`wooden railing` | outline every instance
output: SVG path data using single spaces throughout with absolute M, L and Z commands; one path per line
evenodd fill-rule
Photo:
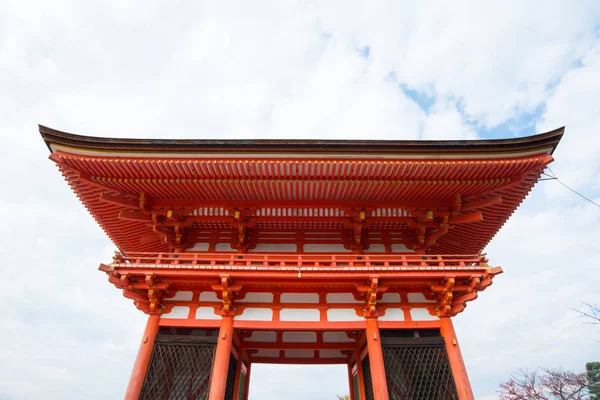
M 435 270 L 447 267 L 482 268 L 488 268 L 486 255 L 425 255 L 411 254 L 377 255 L 355 254 L 300 254 L 280 253 L 258 254 L 188 252 L 182 253 L 131 253 L 124 254 L 116 254 L 113 264 L 149 266 L 153 265 L 186 267 L 191 266 L 221 266 L 285 268 L 321 268 L 326 267 L 330 268 L 367 267 L 379 268 L 394 267 L 416 267 Z

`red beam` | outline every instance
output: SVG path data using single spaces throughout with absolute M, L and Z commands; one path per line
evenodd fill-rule
M 483 216 L 480 211 L 476 211 L 470 213 L 458 215 L 450 217 L 449 224 L 452 225 L 467 223 L 484 221 L 483 220 Z
M 288 358 L 252 357 L 252 363 L 280 364 L 300 364 L 304 365 L 315 364 L 347 364 L 348 360 L 348 357 L 338 358 Z
M 137 201 L 122 197 L 114 196 L 106 193 L 102 193 L 99 198 L 100 201 L 121 206 L 130 209 L 139 209 L 139 202 Z
M 121 211 L 118 216 L 119 219 L 132 221 L 149 223 L 152 222 L 152 217 L 148 215 L 135 212 L 125 211 Z
M 356 347 L 356 342 L 327 343 L 321 343 L 311 342 L 307 343 L 291 342 L 261 342 L 243 341 L 242 347 L 246 349 L 258 349 L 281 350 L 354 350 Z
M 504 203 L 503 202 L 502 197 L 498 196 L 494 196 L 484 199 L 477 200 L 469 203 L 463 204 L 462 211 L 466 211 L 478 209 L 500 204 Z

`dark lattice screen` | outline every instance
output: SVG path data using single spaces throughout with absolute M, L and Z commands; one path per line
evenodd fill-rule
M 399 339 L 393 344 L 383 344 L 383 350 L 389 395 L 391 400 L 402 400 L 406 399 L 417 400 L 458 400 L 455 384 L 442 338 L 414 338 L 412 339 Z
M 140 396 L 141 400 L 163 400 L 194 399 L 203 400 L 207 398 L 210 385 L 210 376 L 214 353 L 214 345 L 210 344 L 170 343 L 155 343 L 149 367 Z
M 371 374 L 370 363 L 368 355 L 366 355 L 362 361 L 363 375 L 365 390 L 365 400 L 374 400 L 374 395 L 373 391 L 372 378 Z
M 235 377 L 236 373 L 236 368 L 237 360 L 232 353 L 230 356 L 228 368 L 228 372 L 226 384 L 225 396 L 225 400 L 234 400 L 233 396 L 234 396 Z
M 360 397 L 359 382 L 358 377 L 358 373 L 353 376 L 353 380 L 354 392 L 355 400 L 361 400 Z
M 240 384 L 238 398 L 237 400 L 243 400 L 245 396 L 245 388 L 246 378 L 246 374 L 242 372 L 240 376 Z

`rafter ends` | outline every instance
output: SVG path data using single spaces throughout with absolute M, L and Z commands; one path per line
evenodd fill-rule
M 103 272 L 108 273 L 114 271 L 114 266 L 112 266 L 101 263 L 97 269 Z
M 49 159 L 56 163 L 56 164 L 60 164 L 63 162 L 62 158 L 59 154 L 55 153 L 51 153 L 49 157 Z

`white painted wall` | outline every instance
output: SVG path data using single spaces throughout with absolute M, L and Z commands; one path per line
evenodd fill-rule
M 275 331 L 253 331 L 251 336 L 250 337 L 246 339 L 246 341 L 257 342 L 276 342 L 276 340 L 277 336 Z
M 214 309 L 213 307 L 198 307 L 196 311 L 195 318 L 198 319 L 221 320 L 221 316 L 215 314 Z
M 313 358 L 314 356 L 314 351 L 310 350 L 285 350 L 285 357 L 288 358 Z
M 341 342 L 345 343 L 350 342 L 354 342 L 354 340 L 353 340 L 347 336 L 345 332 L 337 331 L 325 331 L 327 332 L 323 332 L 323 341 L 326 343 L 337 343 Z
M 242 314 L 235 317 L 236 320 L 247 321 L 272 321 L 273 317 L 273 311 L 269 308 L 245 308 Z
M 362 321 L 365 319 L 357 315 L 354 309 L 328 309 L 327 312 L 327 317 L 328 321 Z
M 347 357 L 343 354 L 342 354 L 340 350 L 319 350 L 319 354 L 321 358 L 338 358 L 340 357 L 344 358 Z
M 434 300 L 430 300 L 426 299 L 423 293 L 408 293 L 408 301 L 411 303 L 423 303 L 421 302 L 432 303 L 436 301 Z
M 317 252 L 332 253 L 350 253 L 353 251 L 345 249 L 343 244 L 304 244 L 303 249 L 305 253 L 313 253 Z
M 317 336 L 315 332 L 291 332 L 283 332 L 282 338 L 283 342 L 307 343 L 316 343 L 317 339 Z
M 186 252 L 201 251 L 205 252 L 208 251 L 209 247 L 209 243 L 204 242 L 201 242 L 194 244 L 194 246 L 190 248 L 185 250 Z
M 391 245 L 393 253 L 394 252 L 414 252 L 414 250 L 410 249 L 409 249 L 403 244 L 393 244 Z
M 161 315 L 161 318 L 166 318 L 183 319 L 187 319 L 189 314 L 190 308 L 187 306 L 174 306 L 171 311 L 167 314 L 165 314 Z
M 357 304 L 364 303 L 364 300 L 355 300 L 353 293 L 328 293 L 326 296 L 326 302 L 329 304 Z
M 271 293 L 261 293 L 255 292 L 253 293 L 247 293 L 244 299 L 236 300 L 236 302 L 241 303 L 272 303 L 273 301 L 273 294 Z
M 399 294 L 397 293 L 384 293 L 382 296 L 382 298 L 381 302 L 388 303 L 401 303 L 401 298 Z
M 427 309 L 423 308 L 412 308 L 410 311 L 411 317 L 413 321 L 424 321 L 437 320 L 440 319 L 436 316 L 431 315 Z
M 255 357 L 260 357 L 275 358 L 279 358 L 280 352 L 279 354 L 279 350 L 269 349 L 259 349 L 256 354 L 252 356 Z
M 199 298 L 200 301 L 207 301 L 214 302 L 212 301 L 220 302 L 215 292 L 209 291 L 205 291 L 207 292 L 201 292 Z
M 248 252 L 273 252 L 277 253 L 282 252 L 293 252 L 293 253 L 297 252 L 297 245 L 294 243 L 258 243 L 254 249 L 249 249 Z
M 403 310 L 398 308 L 387 308 L 385 312 L 385 315 L 381 316 L 377 319 L 387 321 L 404 321 L 405 319 Z
M 320 313 L 318 309 L 286 309 L 284 308 L 280 310 L 280 321 L 288 321 L 311 322 L 318 322 L 320 319 Z
M 365 253 L 382 252 L 382 253 L 386 251 L 385 245 L 383 244 L 371 244 L 368 249 L 363 249 L 364 254 Z
M 188 301 L 192 300 L 193 294 L 191 291 L 178 291 L 175 295 L 175 296 L 169 299 L 165 299 L 168 300 L 187 301 Z
M 233 252 L 237 251 L 236 249 L 232 249 L 230 244 L 228 243 L 217 243 L 215 246 L 215 252 Z

